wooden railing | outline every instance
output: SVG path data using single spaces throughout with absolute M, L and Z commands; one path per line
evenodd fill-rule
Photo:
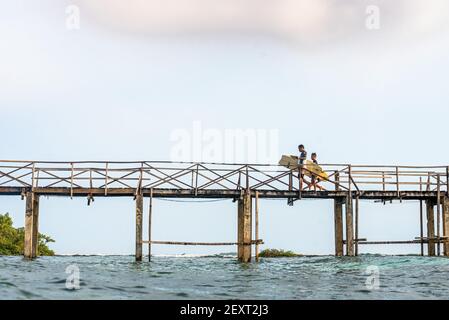
M 237 190 L 241 189 L 302 192 L 308 190 L 297 169 L 290 169 L 276 165 L 266 164 L 241 164 L 151 161 L 122 162 L 112 161 L 79 161 L 69 162 L 0 160 L 0 187 L 47 188 L 82 188 L 87 189 L 98 188 L 103 189 L 106 196 L 110 188 L 152 189 L 150 188 L 190 190 L 194 193 L 200 190 Z M 357 191 L 393 191 L 400 195 L 401 191 L 449 191 L 449 166 L 400 166 L 376 165 L 322 164 L 321 166 L 329 178 L 319 182 L 322 187 L 328 190 Z M 303 173 L 308 171 L 305 167 L 300 169 Z M 306 174 L 304 179 L 309 179 Z

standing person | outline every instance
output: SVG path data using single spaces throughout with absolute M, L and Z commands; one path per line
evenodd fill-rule
M 307 153 L 303 144 L 301 144 L 298 146 L 298 150 L 300 154 L 298 160 L 298 165 L 303 165 L 307 157 Z
M 318 181 L 319 183 L 320 181 L 319 177 L 316 176 L 318 175 L 312 174 L 311 182 L 311 186 L 315 187 L 314 188 L 314 191 L 316 191 L 317 187 L 321 190 L 323 190 L 325 189 L 318 185 Z M 318 165 L 317 157 L 317 153 L 312 153 L 311 155 L 311 159 L 314 164 Z
M 300 144 L 298 147 L 299 154 L 298 161 L 298 165 L 299 167 L 303 167 L 304 163 L 307 158 L 307 153 L 303 144 Z M 301 173 L 300 178 L 300 180 L 304 181 L 309 188 L 311 186 L 309 182 L 308 181 L 304 179 L 304 175 L 305 174 Z
M 318 164 L 317 159 L 317 153 L 312 153 L 311 155 L 311 159 L 314 164 Z

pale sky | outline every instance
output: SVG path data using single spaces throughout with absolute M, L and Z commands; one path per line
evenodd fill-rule
M 449 4 L 445 0 L 349 1 L 293 1 L 218 0 L 124 1 L 104 1 L 0 0 L 0 80 L 1 158 L 32 160 L 169 160 L 173 146 L 170 136 L 178 129 L 190 130 L 197 120 L 203 127 L 221 132 L 231 129 L 273 129 L 279 132 L 279 155 L 294 153 L 299 142 L 305 144 L 309 152 L 316 151 L 322 163 L 449 165 L 449 150 L 444 147 L 447 130 L 449 95 L 447 76 L 449 72 Z M 86 207 L 86 199 L 51 198 L 41 200 L 40 231 L 57 239 L 52 246 L 60 254 L 76 253 L 131 254 L 134 250 L 134 203 L 132 199 L 97 199 L 92 206 Z M 261 204 L 261 237 L 266 241 L 264 247 L 290 249 L 305 254 L 330 254 L 333 250 L 333 202 L 304 200 L 289 208 L 284 201 L 264 200 Z M 210 203 L 175 203 L 155 199 L 153 233 L 154 240 L 205 241 L 234 241 L 236 237 L 236 204 L 229 201 Z M 419 235 L 419 203 L 383 205 L 364 201 L 361 206 L 360 237 L 370 240 L 410 240 Z M 17 197 L 1 197 L 0 212 L 10 212 L 17 226 L 23 226 L 25 203 Z M 153 246 L 154 254 L 230 252 L 236 248 Z M 419 253 L 419 246 L 362 247 L 360 252 Z M 380 28 L 372 30 L 366 28 L 366 6 L 379 6 Z M 69 30 L 66 25 L 68 5 L 76 5 L 80 10 L 80 29 Z

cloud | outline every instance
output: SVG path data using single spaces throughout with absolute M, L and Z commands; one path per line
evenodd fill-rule
M 370 0 L 349 0 L 345 1 L 329 0 L 174 0 L 78 0 L 81 10 L 89 16 L 91 21 L 118 30 L 144 34 L 165 35 L 169 34 L 178 35 L 228 33 L 234 34 L 255 33 L 290 39 L 299 42 L 308 42 L 317 43 L 328 41 L 345 39 L 368 32 L 365 26 L 367 16 L 366 7 L 372 5 L 379 6 L 382 29 L 392 35 L 422 34 L 448 28 L 449 1 L 443 0 L 431 0 L 424 2 L 420 0 L 398 0 L 392 1 Z

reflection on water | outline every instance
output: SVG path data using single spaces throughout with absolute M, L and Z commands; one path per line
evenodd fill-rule
M 214 255 L 216 256 L 190 257 L 156 256 L 152 262 L 135 263 L 132 256 L 64 256 L 40 258 L 31 262 L 25 261 L 20 257 L 0 257 L 0 299 L 421 299 L 425 298 L 447 299 L 449 295 L 449 259 L 440 257 L 362 255 L 358 257 L 344 257 L 322 256 L 272 259 L 262 259 L 260 263 L 239 264 L 233 255 Z M 66 267 L 76 265 L 79 269 L 79 290 L 72 290 L 66 286 L 67 277 L 74 276 L 66 273 Z M 374 276 L 379 278 L 377 290 L 370 287 Z M 378 271 L 378 275 L 367 272 L 373 268 Z

